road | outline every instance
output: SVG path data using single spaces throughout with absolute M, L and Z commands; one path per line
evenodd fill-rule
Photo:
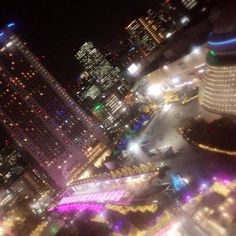
M 201 150 L 186 142 L 178 132 L 176 128 L 181 124 L 181 120 L 188 117 L 196 117 L 200 115 L 198 102 L 197 99 L 185 105 L 177 104 L 171 104 L 169 110 L 164 112 L 158 113 L 153 116 L 152 120 L 141 135 L 141 141 L 150 141 L 159 148 L 171 145 L 174 151 L 179 151 L 179 153 L 170 158 L 163 159 L 166 165 L 170 166 L 172 172 L 181 174 L 182 176 L 189 175 L 193 178 L 197 178 L 201 181 L 204 181 L 214 175 L 232 175 L 236 170 L 235 166 L 236 162 L 236 159 L 216 154 Z M 134 153 L 134 158 L 137 158 L 137 162 L 144 163 L 151 158 L 147 156 L 147 155 L 140 151 Z
M 169 64 L 164 68 L 160 68 L 146 75 L 145 75 L 144 79 L 149 82 L 147 83 L 150 84 L 159 84 L 163 85 L 169 82 L 174 78 L 178 77 L 180 83 L 183 82 L 188 82 L 198 76 L 196 76 L 196 75 L 191 72 L 196 72 L 200 69 L 201 69 L 204 64 L 206 61 L 207 51 L 204 44 L 202 46 L 183 57 Z

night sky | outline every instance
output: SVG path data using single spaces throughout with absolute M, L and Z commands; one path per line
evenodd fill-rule
M 60 81 L 64 83 L 76 77 L 80 71 L 80 67 L 73 56 L 75 51 L 80 47 L 83 42 L 90 40 L 96 43 L 101 44 L 109 42 L 122 37 L 122 32 L 126 24 L 137 16 L 142 15 L 149 8 L 151 4 L 155 3 L 155 0 L 89 0 L 85 1 L 81 0 L 54 1 L 48 0 L 46 1 L 42 0 L 40 1 L 14 1 L 7 1 L 4 3 L 1 2 L 0 13 L 0 25 L 4 26 L 7 23 L 13 21 L 16 23 L 16 31 L 20 38 L 28 42 L 28 45 L 37 56 L 46 56 L 42 61 L 53 75 Z

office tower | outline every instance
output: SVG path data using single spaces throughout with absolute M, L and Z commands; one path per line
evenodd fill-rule
M 126 29 L 130 36 L 130 38 L 134 45 L 136 45 L 142 52 L 145 56 L 149 55 L 151 53 L 157 48 L 157 44 L 160 42 L 160 38 L 153 35 L 149 27 L 148 26 L 147 19 L 143 17 L 141 17 L 141 18 L 133 20 L 126 28 Z
M 107 134 L 111 134 L 114 130 L 119 128 L 118 123 L 122 120 L 118 119 L 123 115 L 124 117 L 124 112 L 120 112 L 124 108 L 124 104 L 122 101 L 123 97 L 127 94 L 128 89 L 126 85 L 121 81 L 117 81 L 113 90 L 112 88 L 107 91 L 102 92 L 101 85 L 97 83 L 97 82 L 87 71 L 83 71 L 77 80 L 77 85 L 75 85 L 70 90 L 75 98 L 78 102 L 81 108 L 83 108 L 85 112 L 100 124 L 100 127 L 104 129 Z
M 167 1 L 162 4 L 155 4 L 159 5 L 147 11 L 146 15 L 136 19 L 129 24 L 126 29 L 130 36 L 133 43 L 143 51 L 144 55 L 148 55 L 155 51 L 158 45 L 178 31 L 183 25 L 181 21 L 185 15 L 184 14 L 184 10 L 172 1 Z
M 121 121 L 121 116 L 124 116 L 125 110 L 126 112 L 126 107 L 124 103 L 116 94 L 112 93 L 109 94 L 109 95 L 99 102 L 95 103 L 92 109 L 94 116 L 98 118 L 98 119 L 102 124 L 106 131 L 111 132 L 111 133 L 119 127 L 117 127 Z
M 235 96 L 236 92 L 236 62 L 235 57 L 236 53 L 235 49 L 236 45 L 235 35 L 230 33 L 228 34 L 219 34 L 211 35 L 208 42 L 208 46 L 209 50 L 207 58 L 207 66 L 205 74 L 201 80 L 199 94 L 199 102 L 201 106 L 205 109 L 210 112 L 215 113 L 222 115 L 236 115 L 236 100 Z
M 80 75 L 77 81 L 77 84 L 76 95 L 81 102 L 87 99 L 94 100 L 100 97 L 102 93 L 101 89 L 100 89 L 96 83 L 96 81 L 88 72 L 84 71 L 80 74 Z
M 107 121 L 108 125 L 109 132 L 112 134 L 119 134 L 123 132 L 124 131 L 121 131 L 123 127 L 121 127 L 122 121 L 124 122 L 125 119 L 127 119 L 127 109 L 125 104 L 117 95 L 112 93 L 107 97 L 104 100 L 104 105 L 109 115 L 105 121 Z M 110 121 L 110 126 L 109 124 Z
M 170 4 L 166 5 L 159 11 L 148 10 L 146 20 L 144 20 L 145 24 L 144 25 L 145 27 L 150 33 L 154 38 L 158 39 L 157 42 L 159 43 L 166 39 L 167 38 L 171 37 L 177 30 L 178 32 L 179 26 L 180 17 L 176 8 L 175 10 Z
M 32 53 L 29 49 L 10 29 L 15 24 L 10 24 L 0 32 L 0 116 L 0 120 L 14 139 L 23 146 L 56 183 L 59 186 L 64 187 L 66 182 L 74 180 L 80 176 L 83 171 L 88 174 L 86 168 L 102 155 L 107 146 L 99 141 L 103 139 L 103 135 L 99 129 L 94 125 L 90 117 L 86 116 L 84 113 L 55 79 L 46 69 Z
M 117 95 L 112 93 L 113 94 L 111 94 L 107 97 L 104 99 L 104 105 L 109 112 L 109 113 L 113 118 L 114 119 L 119 117 L 121 113 L 125 111 L 125 105 L 123 101 L 121 101 Z
M 99 50 L 95 48 L 92 42 L 85 42 L 81 47 L 75 56 L 76 58 L 88 73 L 94 78 L 100 89 L 104 91 L 106 91 L 114 85 L 120 78 L 120 71 L 117 67 L 113 67 Z

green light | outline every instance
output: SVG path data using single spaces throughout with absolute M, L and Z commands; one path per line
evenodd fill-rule
M 212 50 L 210 50 L 209 53 L 210 55 L 215 56 L 216 56 L 216 53 Z
M 93 112 L 98 112 L 102 110 L 103 108 L 103 104 L 99 103 L 96 103 L 93 108 Z
M 59 230 L 59 228 L 55 225 L 53 226 L 49 229 L 50 234 L 52 235 L 56 235 Z
M 219 59 L 215 51 L 211 50 L 209 50 L 207 56 L 207 63 L 211 65 L 219 65 L 220 61 L 219 63 Z
M 94 110 L 96 111 L 101 109 L 102 106 L 101 105 L 97 105 Z

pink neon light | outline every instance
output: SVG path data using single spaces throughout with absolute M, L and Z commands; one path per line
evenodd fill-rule
M 72 204 L 82 202 L 105 202 L 103 201 L 111 202 L 115 202 L 119 201 L 124 195 L 125 193 L 126 192 L 122 190 L 119 190 L 110 192 L 95 193 L 83 194 L 67 197 L 63 197 L 59 203 L 58 206 L 68 204 Z
M 68 205 L 62 205 L 55 208 L 55 210 L 61 213 L 72 212 L 74 211 L 79 212 L 87 210 L 91 210 L 96 212 L 100 212 L 104 209 L 103 206 L 95 204 L 70 204 Z

